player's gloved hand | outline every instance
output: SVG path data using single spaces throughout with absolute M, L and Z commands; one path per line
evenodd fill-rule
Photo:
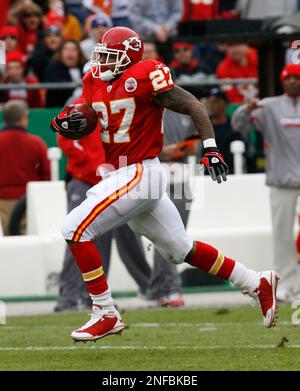
M 67 138 L 72 139 L 76 139 L 80 137 L 81 133 L 85 128 L 87 124 L 86 120 L 81 112 L 70 112 L 74 109 L 74 105 L 68 105 L 62 112 L 52 119 L 51 123 L 51 127 L 54 132 L 57 132 Z
M 222 154 L 219 152 L 218 148 L 214 147 L 207 147 L 209 148 L 204 148 L 204 155 L 202 159 L 200 160 L 200 164 L 203 164 L 206 168 L 210 175 L 213 181 L 218 181 L 216 182 L 220 183 L 227 180 L 226 175 L 228 174 L 229 170 L 229 169 L 223 158 Z

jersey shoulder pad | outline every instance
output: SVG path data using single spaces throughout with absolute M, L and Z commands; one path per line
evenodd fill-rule
M 156 60 L 152 59 L 149 59 L 141 61 L 130 68 L 131 73 L 134 74 L 137 79 L 141 79 L 148 78 L 149 74 L 153 71 L 160 68 L 167 67 L 166 65 Z
M 89 84 L 91 83 L 93 78 L 91 70 L 88 70 L 85 74 L 82 79 L 82 82 L 85 84 Z
M 147 90 L 153 94 L 159 93 L 167 90 L 173 88 L 174 84 L 171 76 L 170 69 L 166 65 L 159 61 L 152 59 L 147 59 L 136 64 L 130 68 L 130 75 L 143 85 Z

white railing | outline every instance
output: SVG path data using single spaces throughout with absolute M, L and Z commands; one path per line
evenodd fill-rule
M 4 90 L 15 89 L 40 90 L 39 89 L 55 90 L 58 89 L 62 90 L 65 89 L 74 89 L 83 85 L 81 82 L 54 82 L 52 83 L 38 83 L 34 84 L 20 83 L 14 83 L 0 84 L 0 91 Z M 191 79 L 191 81 L 178 82 L 177 84 L 184 87 L 192 86 L 195 87 L 218 85 L 225 85 L 232 84 L 230 85 L 249 84 L 257 84 L 258 79 L 254 78 L 247 78 L 233 79 L 229 78 L 223 79 L 212 78 L 210 79 L 199 80 Z

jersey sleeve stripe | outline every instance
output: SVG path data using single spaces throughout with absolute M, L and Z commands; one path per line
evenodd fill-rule
M 175 82 L 174 84 L 166 86 L 167 87 L 162 88 L 157 91 L 154 91 L 153 90 L 152 95 L 158 95 L 160 93 L 173 89 L 175 86 Z

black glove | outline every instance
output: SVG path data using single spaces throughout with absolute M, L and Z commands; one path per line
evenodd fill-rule
M 70 113 L 74 106 L 75 105 L 68 105 L 63 111 L 54 118 L 52 120 L 50 125 L 53 131 L 58 133 L 67 138 L 72 139 L 78 139 L 83 136 L 83 132 L 87 124 L 87 120 L 83 117 L 85 116 L 80 112 L 76 112 Z
M 202 159 L 200 160 L 200 164 L 204 165 L 208 171 L 213 181 L 217 181 L 219 183 L 227 180 L 226 175 L 228 174 L 229 170 L 229 169 L 217 147 L 208 147 L 208 148 L 204 148 L 204 155 Z

